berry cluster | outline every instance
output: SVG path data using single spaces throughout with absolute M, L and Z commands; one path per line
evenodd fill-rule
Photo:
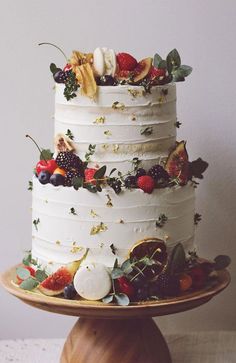
M 135 175 L 130 175 L 125 178 L 124 183 L 125 187 L 128 188 L 135 188 L 137 187 L 141 189 L 145 192 L 151 194 L 155 187 L 162 187 L 167 186 L 170 179 L 170 178 L 166 170 L 160 165 L 154 165 L 154 166 L 150 168 L 147 173 L 143 168 L 138 168 Z

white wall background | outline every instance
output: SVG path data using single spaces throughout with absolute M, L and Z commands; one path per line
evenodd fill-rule
M 44 146 L 52 145 L 53 125 L 53 83 L 49 73 L 49 63 L 53 61 L 62 65 L 64 60 L 55 49 L 48 47 L 38 47 L 37 43 L 44 41 L 54 42 L 62 47 L 68 55 L 73 48 L 86 51 L 92 50 L 97 46 L 109 46 L 118 51 L 128 51 L 140 58 L 152 55 L 157 51 L 163 55 L 173 48 L 177 48 L 183 56 L 183 62 L 193 66 L 194 71 L 184 84 L 178 84 L 178 117 L 183 124 L 178 139 L 187 139 L 189 153 L 192 159 L 201 156 L 209 161 L 210 166 L 198 190 L 197 211 L 203 215 L 203 220 L 198 229 L 197 241 L 201 255 L 213 257 L 220 253 L 229 254 L 233 260 L 231 270 L 233 281 L 227 290 L 208 304 L 192 311 L 158 319 L 163 331 L 218 330 L 236 329 L 234 283 L 236 276 L 235 260 L 236 244 L 236 164 L 235 160 L 236 118 L 235 66 L 236 2 L 232 0 L 147 0 L 143 1 L 111 0 L 88 1 L 30 0 L 1 1 L 0 42 L 1 140 L 0 211 L 1 261 L 0 270 L 3 271 L 21 260 L 22 251 L 31 247 L 31 222 L 30 217 L 31 195 L 27 190 L 27 184 L 38 156 L 36 149 L 23 136 L 29 132 Z M 47 313 L 29 307 L 0 289 L 0 338 L 49 337 L 64 337 L 76 319 Z

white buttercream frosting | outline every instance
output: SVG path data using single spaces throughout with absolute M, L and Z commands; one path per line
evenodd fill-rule
M 162 86 L 156 86 L 151 89 L 151 93 L 145 92 L 144 88 L 140 86 L 106 86 L 98 87 L 97 97 L 93 101 L 87 97 L 82 96 L 78 90 L 78 96 L 68 102 L 63 95 L 64 86 L 57 84 L 56 89 L 55 122 L 55 134 L 60 133 L 66 133 L 68 129 L 72 132 L 78 150 L 78 154 L 82 159 L 88 150 L 89 144 L 96 144 L 96 152 L 91 158 L 92 164 L 107 164 L 108 171 L 114 167 L 123 172 L 128 172 L 131 168 L 131 161 L 133 157 L 138 157 L 142 162 L 143 168 L 148 168 L 166 158 L 170 149 L 175 145 L 176 137 L 176 91 L 175 84 L 170 84 Z
M 40 219 L 36 230 L 33 226 L 33 240 L 32 251 L 33 257 L 38 259 L 44 265 L 50 265 L 53 270 L 62 265 L 81 258 L 86 248 L 90 248 L 85 262 L 98 262 L 112 268 L 116 257 L 121 263 L 126 258 L 131 247 L 139 240 L 148 237 L 164 238 L 169 248 L 181 241 L 187 251 L 193 248 L 194 226 L 194 205 L 195 199 L 194 188 L 190 183 L 183 187 L 176 187 L 160 189 L 155 189 L 152 194 L 147 194 L 139 189 L 126 190 L 117 196 L 111 188 L 104 189 L 101 193 L 92 193 L 82 188 L 77 191 L 72 187 L 55 187 L 49 184 L 41 185 L 35 177 L 33 183 L 33 220 Z M 156 222 L 163 213 L 168 219 L 162 228 L 156 226 Z M 102 223 L 104 228 L 98 233 L 90 234 Z M 111 244 L 115 247 L 116 254 L 112 253 Z M 73 207 L 75 214 L 70 213 Z

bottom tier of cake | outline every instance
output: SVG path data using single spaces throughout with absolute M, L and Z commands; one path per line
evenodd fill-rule
M 111 188 L 104 189 L 99 193 L 94 194 L 83 188 L 76 191 L 73 187 L 55 187 L 50 184 L 44 185 L 40 184 L 38 180 L 33 178 L 33 197 L 32 220 L 33 224 L 32 257 L 50 272 L 57 270 L 60 266 L 79 259 L 87 252 L 86 262 L 98 262 L 108 267 L 112 267 L 116 258 L 121 263 L 126 259 L 132 246 L 140 240 L 153 237 L 165 240 L 169 250 L 181 241 L 186 251 L 193 250 L 194 229 L 195 197 L 194 187 L 190 182 L 185 186 L 159 189 L 155 189 L 152 194 L 145 193 L 140 189 L 123 190 L 118 196 Z

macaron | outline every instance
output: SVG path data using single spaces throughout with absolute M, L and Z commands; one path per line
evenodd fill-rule
M 115 51 L 113 49 L 109 49 L 105 47 L 100 47 L 96 48 L 93 54 L 93 65 L 95 73 L 99 76 L 109 75 L 114 76 L 116 71 L 117 64 Z
M 80 267 L 76 273 L 74 277 L 74 285 L 75 289 L 80 296 L 87 300 L 99 300 L 103 298 L 110 292 L 112 285 L 111 277 L 107 269 L 103 264 L 97 263 L 90 263 Z

